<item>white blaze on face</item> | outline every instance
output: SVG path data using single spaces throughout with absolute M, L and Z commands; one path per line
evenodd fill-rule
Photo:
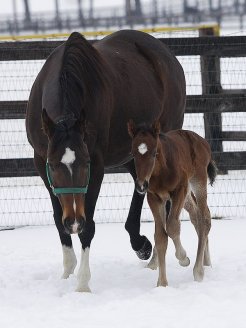
M 144 155 L 148 150 L 147 145 L 145 143 L 141 143 L 138 147 L 138 150 L 140 154 Z
M 67 147 L 65 150 L 65 152 L 61 160 L 61 164 L 62 163 L 67 166 L 68 169 L 72 177 L 72 170 L 71 166 L 75 160 L 76 159 L 75 155 L 75 151 L 74 151 Z

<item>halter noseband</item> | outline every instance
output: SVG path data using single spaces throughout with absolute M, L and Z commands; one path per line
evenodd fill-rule
M 90 163 L 88 163 L 88 169 L 87 182 L 85 186 L 79 187 L 54 187 L 52 181 L 50 173 L 50 169 L 49 164 L 47 159 L 46 166 L 46 173 L 48 180 L 50 186 L 54 195 L 56 196 L 59 194 L 76 194 L 83 193 L 83 194 L 87 193 L 90 176 Z

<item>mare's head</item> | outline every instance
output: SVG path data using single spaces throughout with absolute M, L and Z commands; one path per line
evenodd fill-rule
M 136 126 L 134 122 L 131 119 L 128 123 L 128 132 L 132 140 L 132 154 L 134 158 L 135 166 L 137 177 L 135 184 L 136 189 L 138 193 L 142 194 L 146 193 L 149 185 L 149 181 L 151 177 L 154 167 L 157 153 L 157 149 L 158 139 L 160 131 L 160 125 L 159 121 L 154 122 L 151 126 L 142 125 Z
M 89 163 L 90 159 L 87 147 L 84 141 L 84 134 L 85 128 L 81 122 L 77 121 L 72 117 L 67 117 L 55 124 L 49 117 L 45 109 L 43 109 L 42 118 L 43 129 L 48 138 L 48 146 L 46 172 L 50 185 L 55 196 L 57 196 L 60 202 L 63 211 L 62 218 L 62 222 L 65 232 L 69 234 L 76 233 L 81 233 L 86 220 L 85 215 L 85 203 L 84 201 L 90 176 L 90 170 Z

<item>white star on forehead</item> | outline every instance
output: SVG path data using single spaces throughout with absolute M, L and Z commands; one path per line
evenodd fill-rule
M 138 150 L 140 154 L 144 155 L 148 150 L 147 145 L 145 143 L 141 143 L 138 147 Z
M 75 160 L 76 159 L 75 155 L 75 151 L 74 151 L 67 147 L 65 150 L 65 152 L 61 160 L 61 164 L 62 163 L 67 166 L 68 169 L 71 175 L 72 175 L 72 170 L 71 166 Z

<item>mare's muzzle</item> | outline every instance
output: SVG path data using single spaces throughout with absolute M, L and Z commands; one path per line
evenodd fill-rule
M 135 184 L 135 188 L 138 193 L 142 195 L 146 193 L 148 189 L 149 186 L 149 182 L 146 180 L 145 179 L 143 183 L 142 183 L 138 180 L 136 180 Z
M 68 217 L 64 219 L 64 228 L 66 233 L 69 234 L 80 234 L 82 231 L 85 225 L 85 219 L 81 217 L 82 218 L 70 218 Z
M 83 194 L 87 193 L 90 177 L 90 163 L 87 163 L 87 181 L 85 185 L 80 187 L 54 187 L 52 179 L 50 172 L 50 169 L 49 164 L 47 159 L 46 166 L 46 173 L 48 181 L 54 195 L 57 196 L 61 194 Z

